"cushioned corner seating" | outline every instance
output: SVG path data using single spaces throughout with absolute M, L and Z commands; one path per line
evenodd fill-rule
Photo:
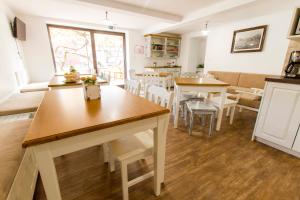
M 255 111 L 258 111 L 260 104 L 261 100 L 261 96 L 254 93 L 253 94 L 254 89 L 252 88 L 263 89 L 264 89 L 265 81 L 266 76 L 270 76 L 272 75 L 260 74 L 244 73 L 236 72 L 232 72 L 212 71 L 207 72 L 212 75 L 217 79 L 228 83 L 232 86 L 228 87 L 228 88 L 227 92 L 232 94 L 232 96 L 227 97 L 231 99 L 236 99 L 236 94 L 239 93 L 239 98 L 238 107 L 244 108 Z
M 36 83 L 30 83 L 26 85 L 21 87 L 20 90 L 21 93 L 33 92 L 40 91 L 48 91 L 49 89 L 48 84 L 50 83 L 46 82 L 38 82 Z
M 37 171 L 30 153 L 27 149 L 22 149 L 22 143 L 26 133 L 30 125 L 31 120 L 23 120 L 19 121 L 1 124 L 0 129 L 0 199 L 3 200 L 7 199 L 8 200 L 14 199 L 31 200 L 34 192 L 35 184 L 37 176 Z
M 31 92 L 29 93 L 16 93 L 11 95 L 10 97 L 0 104 L 0 116 L 10 115 L 17 114 L 33 112 L 35 112 L 40 104 L 44 96 L 45 92 Z

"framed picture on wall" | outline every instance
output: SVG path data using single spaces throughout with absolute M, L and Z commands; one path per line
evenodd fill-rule
M 296 35 L 300 35 L 300 18 L 299 18 L 297 27 L 295 33 Z
M 260 26 L 244 29 L 234 31 L 232 45 L 231 49 L 231 53 L 235 53 L 252 52 L 259 52 L 263 50 L 263 47 L 267 29 L 267 25 L 262 25 L 264 26 Z

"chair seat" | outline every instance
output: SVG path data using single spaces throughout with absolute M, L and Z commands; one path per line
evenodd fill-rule
M 9 192 L 22 160 L 25 151 L 22 147 L 22 143 L 26 133 L 30 125 L 31 120 L 23 120 L 21 121 L 11 122 L 1 126 L 0 129 L 0 199 L 6 199 Z
M 42 91 L 47 91 L 49 90 L 48 85 L 50 83 L 46 82 L 38 82 L 34 83 L 30 83 L 26 85 L 21 88 L 20 87 L 20 92 L 23 93 L 29 92 Z
M 251 94 L 241 93 L 240 96 L 238 103 L 240 105 L 253 108 L 258 109 L 260 105 L 261 100 L 261 96 L 258 96 L 253 94 L 253 95 Z M 236 95 L 232 95 L 227 97 L 230 99 L 235 100 L 237 98 Z
M 227 107 L 235 106 L 238 102 L 235 100 L 226 98 L 224 104 L 225 109 Z M 221 97 L 212 97 L 214 98 L 210 99 L 211 103 L 215 104 L 214 105 L 218 106 L 220 105 Z
M 16 93 L 10 96 L 7 100 L 0 104 L 0 116 L 18 114 L 22 113 L 35 112 L 39 106 L 44 96 L 45 92 L 32 92 L 28 93 Z
M 186 102 L 187 109 L 191 111 L 201 111 L 216 112 L 217 110 L 217 109 L 212 103 L 199 101 L 190 101 Z
M 110 150 L 117 160 L 121 161 L 141 153 L 152 153 L 153 145 L 153 133 L 152 129 L 147 131 L 138 133 L 131 136 L 126 137 L 110 142 Z

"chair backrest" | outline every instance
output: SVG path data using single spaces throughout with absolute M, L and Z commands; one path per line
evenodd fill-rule
M 141 84 L 140 83 L 138 80 L 126 80 L 125 89 L 126 90 L 131 93 L 138 96 L 140 95 Z
M 129 72 L 129 76 L 130 80 L 135 80 L 136 79 L 136 75 L 135 77 L 136 71 L 134 69 L 130 69 Z
M 143 73 L 143 80 L 144 84 L 151 85 L 159 85 L 160 81 L 159 77 L 159 73 L 155 72 L 151 72 L 147 71 Z
M 174 92 L 168 92 L 165 88 L 152 85 L 147 88 L 146 97 L 146 99 L 162 106 L 163 107 L 170 109 L 171 109 L 173 101 L 174 94 L 172 93 Z
M 193 72 L 185 72 L 181 74 L 180 77 L 187 78 L 199 78 L 202 76 L 198 74 Z

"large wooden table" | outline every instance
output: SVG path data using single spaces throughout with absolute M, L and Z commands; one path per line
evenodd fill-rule
M 48 85 L 49 88 L 53 90 L 54 89 L 58 89 L 73 88 L 77 88 L 82 86 L 82 82 L 83 81 L 79 80 L 76 82 L 66 83 L 63 75 L 55 75 L 50 81 Z M 107 81 L 98 78 L 97 81 L 98 83 L 103 84 L 108 83 Z
M 169 110 L 159 106 L 143 98 L 131 94 L 122 89 L 115 86 L 101 86 L 101 100 L 87 101 L 84 100 L 83 91 L 81 88 L 77 88 L 65 90 L 52 90 L 47 92 L 36 114 L 24 140 L 23 146 L 30 149 L 35 158 L 38 169 L 40 173 L 46 194 L 48 200 L 61 200 L 61 195 L 56 170 L 53 158 L 73 152 L 102 144 L 119 138 L 125 136 L 150 129 L 154 130 L 154 190 L 156 195 L 160 195 L 161 184 L 164 180 L 165 147 L 166 139 L 166 134 L 169 121 Z
M 220 103 L 220 108 L 218 112 L 218 116 L 216 130 L 220 131 L 222 117 L 223 113 L 223 110 L 226 97 L 226 88 L 230 85 L 228 84 L 223 82 L 212 78 L 183 78 L 177 77 L 179 78 L 175 78 L 175 84 L 174 86 L 175 94 L 174 123 L 174 127 L 176 128 L 178 127 L 179 111 L 179 105 L 181 100 L 181 96 L 183 92 L 188 92 L 192 91 L 197 92 L 218 92 L 221 94 Z

